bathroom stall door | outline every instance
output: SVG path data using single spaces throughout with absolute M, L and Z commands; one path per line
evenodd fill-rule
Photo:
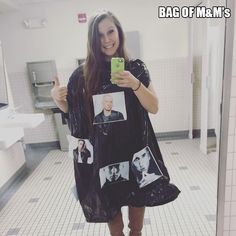
M 191 139 L 193 138 L 193 84 L 195 80 L 195 74 L 193 68 L 193 62 L 194 64 L 193 55 L 193 21 L 191 17 L 188 21 L 188 39 L 189 45 L 188 49 L 189 55 L 188 53 L 189 69 L 188 73 L 189 83 L 189 132 L 188 136 L 190 140 Z
M 209 54 L 209 21 L 210 20 L 206 19 L 203 22 L 203 44 L 202 59 L 202 63 L 201 84 L 201 115 L 200 124 L 201 122 L 200 131 L 200 150 L 205 154 L 207 154 L 207 139 L 208 123 L 208 119 L 209 111 L 208 113 L 209 103 L 209 85 L 210 81 L 209 68 L 209 63 L 210 59 Z
M 192 120 L 193 124 L 193 129 L 200 130 L 200 149 L 205 155 L 207 152 L 207 133 L 208 129 L 209 109 L 209 60 L 209 23 L 207 19 L 201 19 L 193 17 L 190 21 L 191 42 L 190 44 L 191 46 L 193 66 L 193 74 L 191 75 L 193 86 L 193 110 L 192 108 L 193 118 Z M 201 3 L 197 5 L 206 5 L 207 1 L 203 4 Z
M 217 156 L 219 152 L 220 124 L 221 118 L 222 78 L 223 74 L 224 35 L 225 29 L 225 18 L 213 19 L 206 18 L 200 19 L 192 18 L 192 30 L 193 40 L 192 47 L 194 62 L 194 74 L 196 78 L 194 81 L 194 104 L 193 113 L 195 112 L 194 116 L 198 119 L 193 121 L 193 127 L 199 129 L 200 126 L 200 149 L 204 154 L 208 154 L 208 148 L 216 148 Z M 212 1 L 204 0 L 197 5 L 200 6 L 204 6 L 209 8 L 215 3 Z M 208 131 L 213 129 L 216 139 L 208 139 Z
M 189 33 L 190 41 L 189 39 L 190 62 L 192 65 L 192 69 L 190 69 L 192 72 L 190 77 L 192 84 L 192 109 L 189 111 L 193 114 L 189 114 L 192 119 L 192 130 L 200 130 L 200 148 L 205 154 L 207 149 L 207 137 L 208 103 L 208 95 L 206 82 L 207 78 L 206 79 L 208 67 L 206 66 L 208 62 L 207 52 L 207 43 L 206 45 L 207 37 L 207 23 L 205 19 L 197 19 L 194 17 L 189 20 Z
M 209 91 L 209 118 L 208 123 L 212 125 L 207 128 L 214 129 L 216 137 L 215 143 L 208 143 L 208 147 L 216 146 L 218 156 L 219 152 L 220 128 L 221 114 L 222 92 L 223 63 L 224 43 L 224 35 L 225 25 L 224 19 L 217 19 L 219 20 L 212 21 L 209 30 L 210 34 L 209 35 L 209 74 L 210 82 L 208 87 Z

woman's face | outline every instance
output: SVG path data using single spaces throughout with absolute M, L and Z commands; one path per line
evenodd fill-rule
M 101 48 L 102 53 L 109 58 L 113 57 L 116 53 L 120 43 L 119 40 L 119 36 L 117 27 L 115 25 L 111 19 L 107 18 L 105 18 L 98 24 L 98 28 L 100 36 Z

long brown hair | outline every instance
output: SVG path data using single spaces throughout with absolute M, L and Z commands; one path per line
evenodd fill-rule
M 91 113 L 88 108 L 89 108 L 92 101 L 92 95 L 96 94 L 101 83 L 101 74 L 104 67 L 105 61 L 105 55 L 101 51 L 101 47 L 100 34 L 98 28 L 99 23 L 106 18 L 110 18 L 117 28 L 119 37 L 119 46 L 117 50 L 117 56 L 122 57 L 128 62 L 128 55 L 124 45 L 125 41 L 125 38 L 123 30 L 119 21 L 111 12 L 104 10 L 92 16 L 89 22 L 88 31 L 87 53 L 87 57 L 83 68 L 84 80 L 85 78 L 86 101 L 87 115 L 91 120 Z

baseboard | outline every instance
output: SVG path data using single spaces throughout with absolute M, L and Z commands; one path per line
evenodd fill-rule
M 24 163 L 14 174 L 0 189 L 0 198 L 2 197 L 5 192 L 6 192 L 16 179 L 20 178 L 21 175 L 23 175 L 27 168 L 26 163 Z
M 172 140 L 183 139 L 188 139 L 189 131 L 187 130 L 185 131 L 179 131 L 169 132 L 155 133 L 155 135 L 158 141 Z M 196 129 L 194 130 L 193 131 L 193 138 L 200 138 L 200 133 L 201 133 L 200 129 Z M 208 137 L 215 137 L 215 130 L 213 129 L 208 129 Z
M 26 144 L 26 148 L 56 148 L 60 149 L 60 145 L 59 141 L 54 141 L 52 142 L 36 143 L 32 143 Z
M 188 131 L 176 131 L 172 132 L 169 132 L 155 133 L 155 135 L 158 141 L 170 140 L 183 139 L 187 139 L 188 137 Z
M 207 133 L 207 137 L 216 137 L 215 130 L 213 129 L 208 129 Z M 200 129 L 196 129 L 198 130 L 193 130 L 193 138 L 200 138 L 200 133 L 201 133 Z

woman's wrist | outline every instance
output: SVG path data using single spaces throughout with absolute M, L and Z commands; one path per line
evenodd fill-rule
M 59 109 L 63 111 L 65 113 L 69 112 L 68 111 L 68 102 L 66 101 L 62 101 L 54 100 L 54 101 Z
M 141 86 L 141 81 L 139 80 L 137 80 L 137 83 L 135 87 L 131 89 L 134 91 L 140 90 L 139 89 Z

